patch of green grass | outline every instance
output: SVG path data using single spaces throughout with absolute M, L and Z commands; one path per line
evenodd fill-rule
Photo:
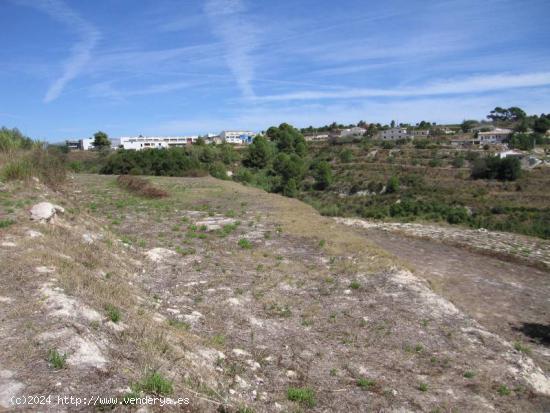
M 160 395 L 170 395 L 173 391 L 173 386 L 172 381 L 167 379 L 157 372 L 149 372 L 146 376 L 136 387 L 136 391 L 138 389 L 145 392 Z
M 50 349 L 49 351 L 48 349 L 48 354 L 47 359 L 50 365 L 55 369 L 61 369 L 65 368 L 66 365 L 67 353 L 61 354 L 55 349 Z
M 213 336 L 211 340 L 212 344 L 216 346 L 224 346 L 225 344 L 226 339 L 224 335 L 220 334 L 217 334 Z
M 250 249 L 252 248 L 252 244 L 249 240 L 245 238 L 241 238 L 240 240 L 239 238 L 238 245 L 243 249 Z
M 226 217 L 233 218 L 236 216 L 236 212 L 233 210 L 228 210 L 225 214 Z
M 376 383 L 374 380 L 365 378 L 358 378 L 356 382 L 357 386 L 361 387 L 362 389 L 367 390 L 373 387 Z
M 360 288 L 361 286 L 361 284 L 357 281 L 355 280 L 351 282 L 349 286 L 352 289 L 356 290 Z
M 4 220 L 0 220 L 0 228 L 6 228 L 16 223 L 15 222 L 15 221 L 11 219 L 2 219 Z
M 114 306 L 110 304 L 106 306 L 106 312 L 108 317 L 112 322 L 116 323 L 120 321 L 121 319 L 121 313 L 119 309 Z
M 527 355 L 531 353 L 531 349 L 528 347 L 517 341 L 515 342 L 514 343 L 514 349 Z
M 511 394 L 511 390 L 506 386 L 507 385 L 501 384 L 497 389 L 498 394 L 501 396 L 507 396 Z
M 326 241 L 323 239 L 319 241 L 319 247 L 324 247 L 326 245 Z
M 292 401 L 297 402 L 307 407 L 312 408 L 316 406 L 315 392 L 310 388 L 302 388 L 290 387 L 287 391 L 287 396 L 288 400 Z
M 420 383 L 418 386 L 418 390 L 420 390 L 422 392 L 427 392 L 428 390 L 428 384 L 424 383 Z
M 463 375 L 463 377 L 470 379 L 474 377 L 475 377 L 475 372 L 471 371 L 465 371 Z
M 185 330 L 189 330 L 190 328 L 190 324 L 184 321 L 183 321 L 176 319 L 168 319 L 168 323 L 169 325 L 178 329 Z

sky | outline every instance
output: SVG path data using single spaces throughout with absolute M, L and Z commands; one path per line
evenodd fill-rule
M 53 141 L 90 136 L 99 129 L 114 137 L 133 135 L 188 135 L 239 129 L 259 131 L 284 122 L 300 127 L 333 123 L 388 122 L 418 123 L 420 119 L 443 124 L 483 118 L 496 106 L 520 106 L 529 113 L 550 113 L 550 0 L 421 0 L 299 0 L 95 0 L 0 0 L 0 126 L 16 127 L 32 138 Z

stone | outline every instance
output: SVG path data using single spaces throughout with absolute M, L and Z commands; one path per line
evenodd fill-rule
M 57 213 L 64 213 L 65 211 L 63 207 L 47 202 L 40 202 L 32 207 L 30 211 L 31 216 L 31 220 L 44 221 L 48 222 L 55 217 Z

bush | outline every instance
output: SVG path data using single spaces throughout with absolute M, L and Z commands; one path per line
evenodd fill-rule
M 13 180 L 25 180 L 30 179 L 33 175 L 33 167 L 31 163 L 28 159 L 20 158 L 21 159 L 16 159 L 9 162 L 2 168 L 1 174 L 4 180 L 8 181 Z
M 520 161 L 516 158 L 509 157 L 501 159 L 495 156 L 488 156 L 490 157 L 476 159 L 473 164 L 471 171 L 471 177 L 474 179 L 493 179 L 513 181 L 517 179 L 521 176 L 521 168 Z
M 397 176 L 391 176 L 388 181 L 386 187 L 386 193 L 394 193 L 398 191 L 399 189 L 399 180 Z
M 315 393 L 312 389 L 308 388 L 298 388 L 292 387 L 287 390 L 287 397 L 290 401 L 294 401 L 304 405 L 312 409 L 316 404 Z
M 146 179 L 140 178 L 136 176 L 126 175 L 120 175 L 117 179 L 117 184 L 121 187 L 126 189 L 138 195 L 143 196 L 147 198 L 162 198 L 168 196 L 167 192 L 150 184 Z
M 218 161 L 210 165 L 209 172 L 212 177 L 224 180 L 228 180 L 227 171 L 225 167 L 225 166 L 222 162 Z

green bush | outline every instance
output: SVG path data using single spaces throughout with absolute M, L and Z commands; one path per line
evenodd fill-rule
M 227 172 L 226 168 L 223 162 L 217 161 L 210 165 L 209 172 L 211 176 L 219 179 L 226 180 L 228 179 Z
M 315 393 L 312 389 L 308 388 L 298 388 L 292 387 L 287 390 L 287 398 L 291 401 L 299 402 L 301 404 L 307 407 L 312 408 L 316 405 Z
M 393 193 L 398 192 L 399 188 L 399 180 L 397 176 L 391 176 L 388 181 L 386 185 L 386 193 Z

